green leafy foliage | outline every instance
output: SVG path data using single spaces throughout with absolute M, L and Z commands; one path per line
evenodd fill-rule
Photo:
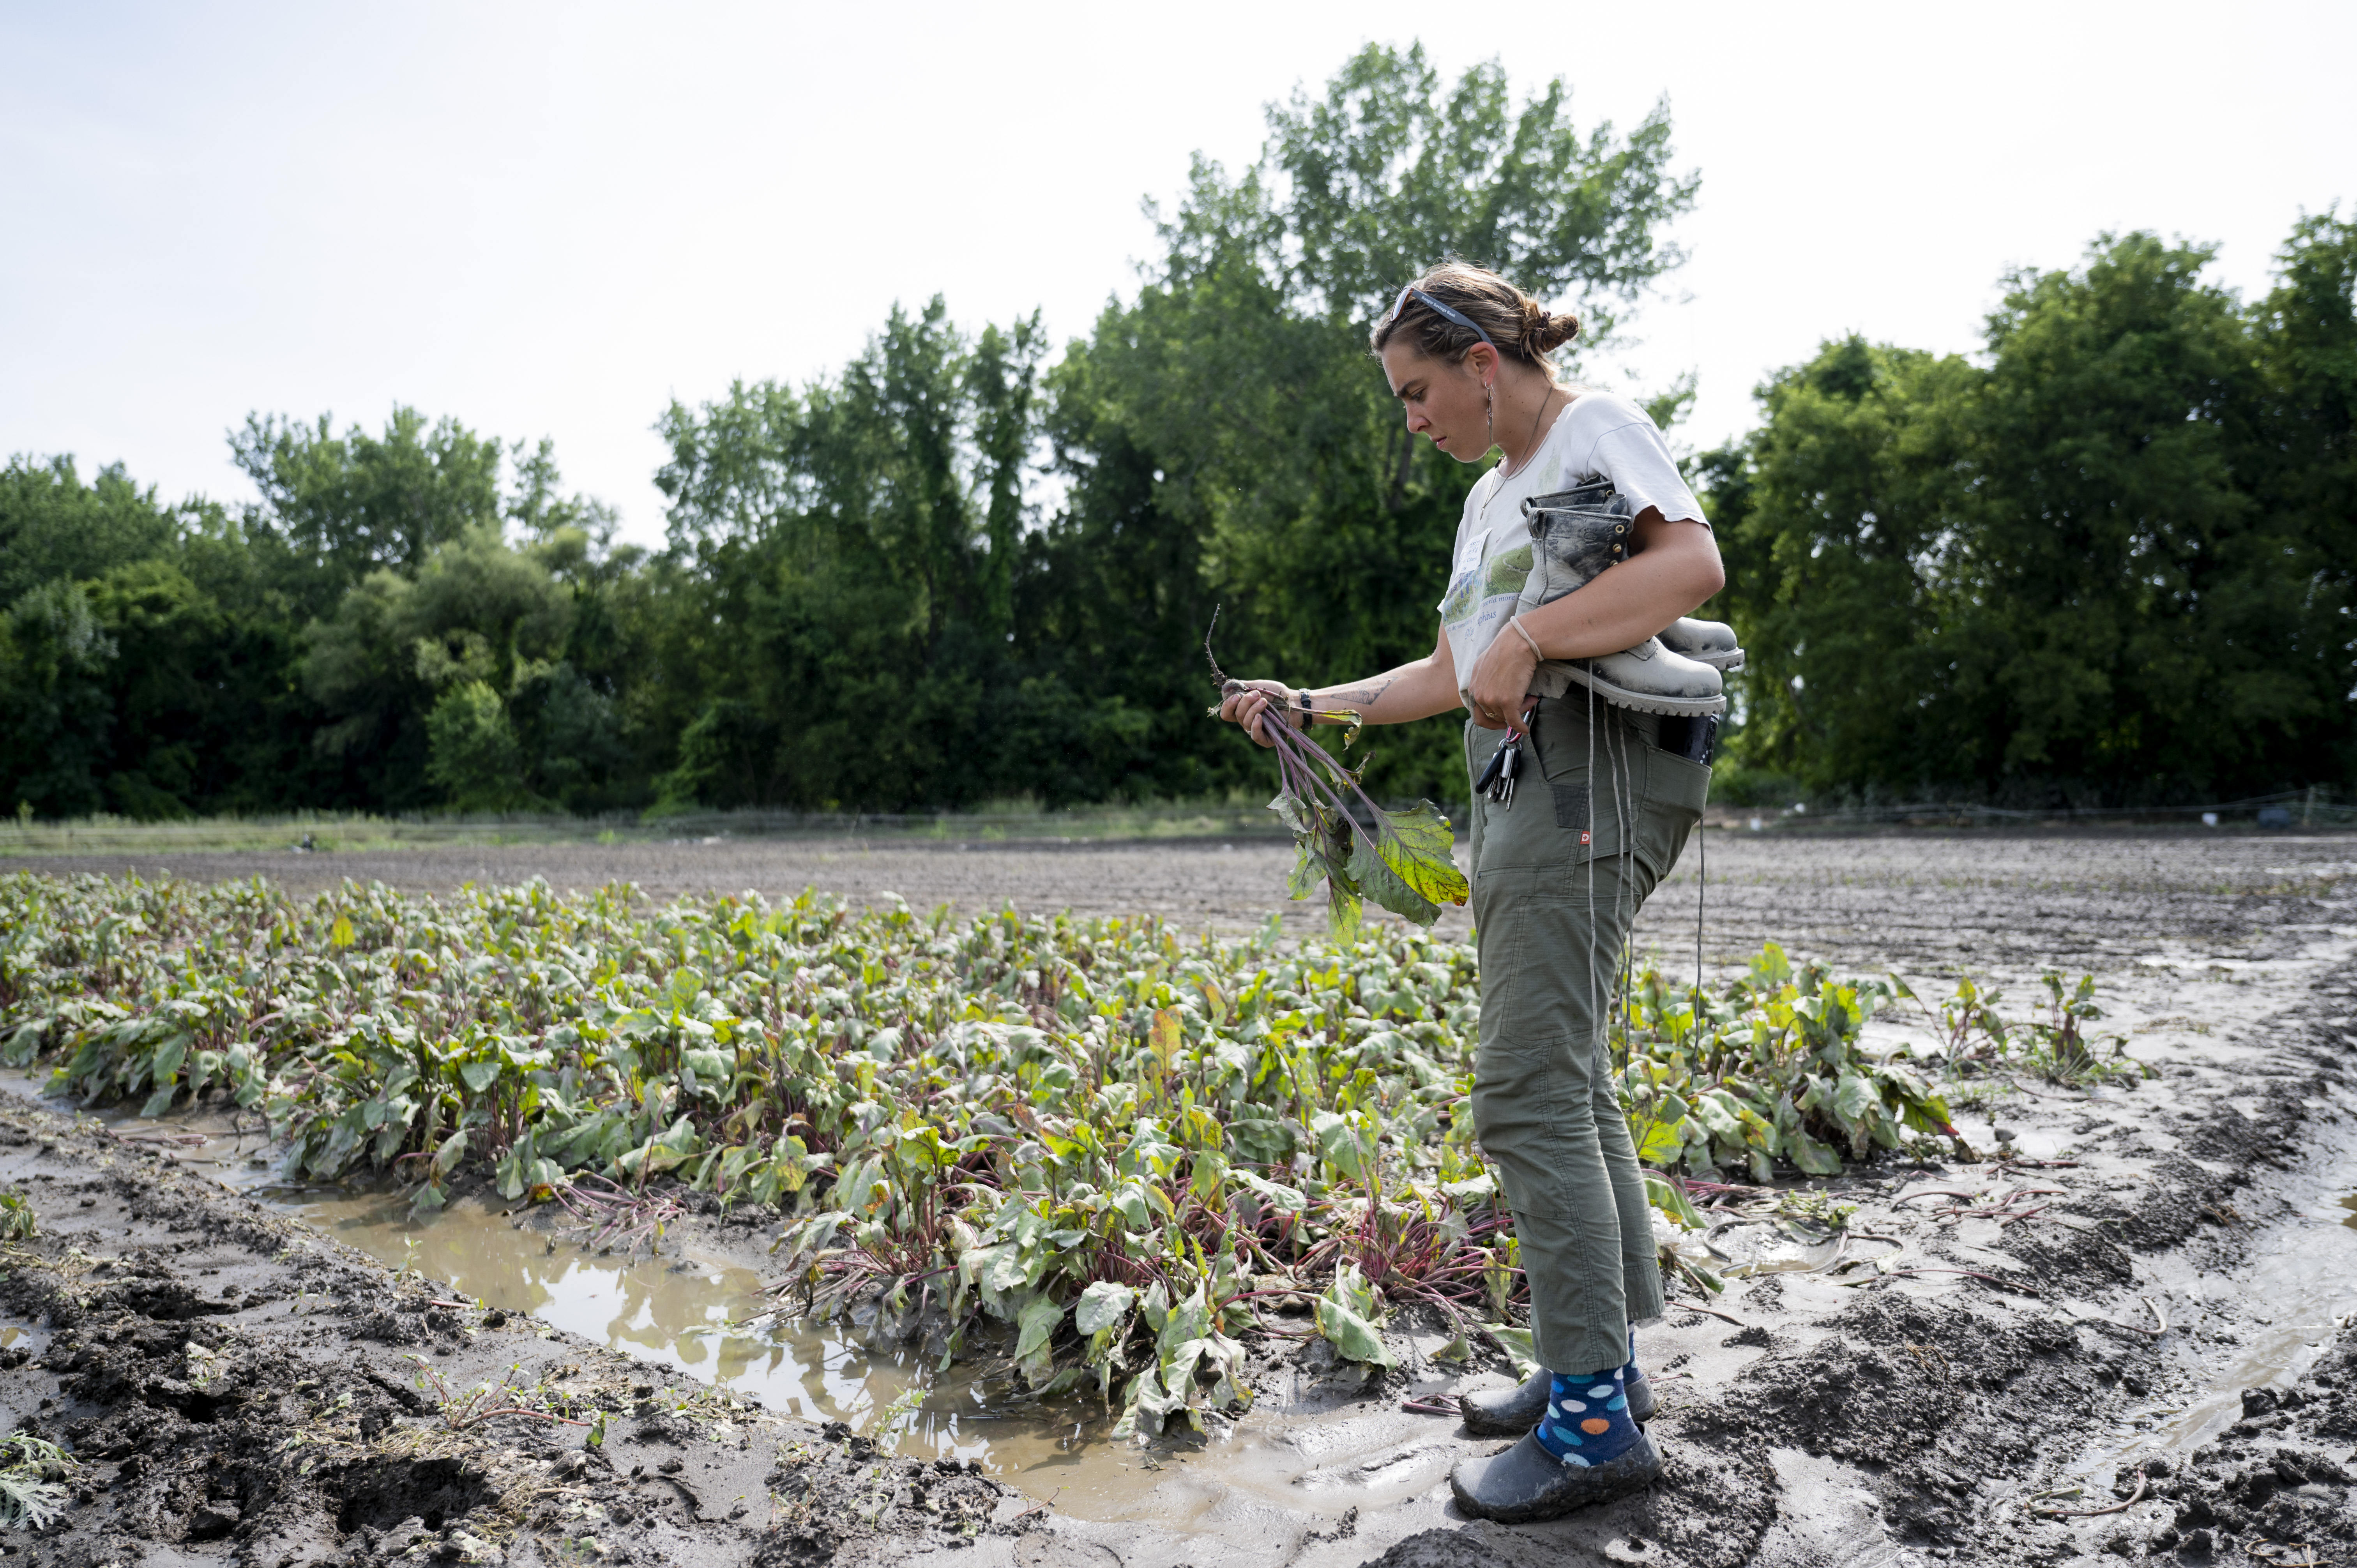
M 613 1246 L 657 1237 L 665 1180 L 785 1210 L 787 1291 L 816 1312 L 874 1296 L 893 1315 L 947 1309 L 980 1354 L 996 1344 L 1012 1376 L 1042 1393 L 1092 1384 L 1147 1432 L 1243 1402 L 1241 1334 L 1256 1322 L 1253 1299 L 1354 1266 L 1394 1299 L 1515 1283 L 1464 1110 L 1477 1000 L 1470 948 L 1397 931 L 1281 954 L 1271 932 L 1252 939 L 1184 940 L 1161 922 L 853 911 L 830 900 L 692 899 L 654 907 L 624 887 L 565 898 L 537 884 L 430 900 L 359 886 L 299 902 L 258 884 L 213 887 L 0 878 L 0 1037 L 13 1061 L 50 1063 L 59 1088 L 163 1113 L 199 1096 L 261 1110 L 288 1144 L 288 1174 L 323 1180 L 380 1167 L 405 1176 L 421 1212 L 440 1208 L 462 1171 L 481 1171 L 506 1197 L 562 1200 Z
M 660 1243 L 678 1185 L 780 1212 L 780 1309 L 823 1315 L 872 1303 L 882 1332 L 944 1314 L 949 1356 L 978 1357 L 1039 1398 L 1087 1390 L 1119 1405 L 1130 1432 L 1204 1423 L 1247 1402 L 1242 1347 L 1270 1297 L 1309 1300 L 1317 1329 L 1343 1359 L 1387 1366 L 1383 1319 L 1402 1305 L 1508 1326 L 1527 1303 L 1511 1221 L 1474 1142 L 1468 1106 L 1480 1001 L 1473 948 L 1394 926 L 1282 950 L 1275 935 L 1184 938 L 1160 920 L 917 914 L 897 900 L 865 913 L 813 894 L 776 906 L 751 896 L 651 902 L 625 886 L 567 897 L 536 883 L 431 898 L 356 885 L 298 900 L 260 883 L 212 886 L 0 876 L 0 1057 L 49 1066 L 56 1088 L 162 1115 L 198 1098 L 261 1111 L 284 1143 L 287 1175 L 327 1181 L 373 1168 L 398 1172 L 421 1213 L 441 1208 L 459 1179 L 487 1179 L 508 1201 L 560 1201 L 607 1247 Z M 1898 988 L 1840 983 L 1768 948 L 1745 978 L 1701 1002 L 1648 973 L 1628 997 L 1620 1084 L 1658 1208 L 1682 1224 L 1695 1219 L 1672 1171 L 1817 1172 L 1947 1132 L 1945 1109 L 1909 1055 L 1866 1050 L 1860 1026 Z
M 71 1488 L 66 1484 L 81 1468 L 76 1459 L 54 1443 L 17 1432 L 0 1437 L 0 1528 L 40 1530 L 55 1520 L 67 1503 Z
M 1346 1264 L 1337 1270 L 1332 1284 L 1317 1301 L 1316 1311 L 1320 1332 L 1341 1358 L 1388 1369 L 1397 1364 L 1395 1358 L 1385 1346 L 1376 1326 L 1379 1318 L 1373 1292 L 1355 1264 Z
M 1642 1162 L 1666 1168 L 1748 1170 L 1756 1181 L 1770 1180 L 1780 1159 L 1810 1175 L 1838 1175 L 1846 1150 L 1853 1159 L 1928 1140 L 1955 1139 L 1945 1103 L 1905 1051 L 1879 1056 L 1865 1048 L 1861 1032 L 1868 1016 L 1908 993 L 1898 982 L 1837 983 L 1818 964 L 1795 970 L 1772 941 L 1752 961 L 1749 973 L 1716 999 L 1674 987 L 1653 970 L 1643 973 L 1614 1024 L 1620 1092 Z
M 2102 1018 L 2093 975 L 2083 975 L 2074 986 L 2068 985 L 2060 972 L 2047 969 L 2040 977 L 2049 997 L 2045 1014 L 2009 1023 L 1999 1014 L 2002 993 L 1984 987 L 1968 975 L 1960 978 L 1954 993 L 1941 1004 L 1935 1015 L 1949 1073 L 1959 1078 L 1986 1078 L 2005 1080 L 2024 1070 L 2050 1083 L 2074 1089 L 2104 1084 L 2131 1089 L 2159 1075 L 2152 1067 L 2127 1056 L 2126 1036 L 2090 1036 L 2084 1026 Z
M 1428 800 L 1397 811 L 1383 811 L 1361 788 L 1358 770 L 1348 769 L 1330 753 L 1277 718 L 1265 721 L 1280 768 L 1280 791 L 1269 807 L 1295 833 L 1298 859 L 1287 880 L 1288 894 L 1297 900 L 1312 897 L 1322 880 L 1327 892 L 1329 933 L 1337 941 L 1350 941 L 1357 930 L 1365 899 L 1424 927 L 1436 922 L 1442 903 L 1464 905 L 1470 886 L 1455 862 L 1449 823 Z M 1211 667 L 1225 698 L 1248 689 L 1226 678 L 1213 657 Z M 1350 713 L 1345 745 L 1359 733 L 1357 715 Z
M 0 1189 L 0 1241 L 24 1240 L 33 1239 L 38 1233 L 38 1219 L 26 1194 L 18 1189 Z

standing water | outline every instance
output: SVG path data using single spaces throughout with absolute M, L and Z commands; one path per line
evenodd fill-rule
M 462 1199 L 425 1221 L 411 1221 L 405 1198 L 388 1189 L 282 1182 L 264 1132 L 210 1110 L 152 1121 L 116 1109 L 92 1112 L 120 1137 L 163 1145 L 176 1160 L 391 1265 L 502 1310 L 527 1314 L 653 1366 L 670 1367 L 759 1401 L 766 1409 L 815 1422 L 840 1421 L 909 1456 L 965 1458 L 1071 1516 L 1151 1525 L 1160 1534 L 1226 1533 L 1241 1516 L 1273 1508 L 1293 1518 L 1339 1516 L 1353 1507 L 1401 1503 L 1432 1491 L 1450 1456 L 1424 1439 L 1429 1423 L 1392 1412 L 1338 1420 L 1263 1407 L 1242 1427 L 1215 1417 L 1209 1439 L 1180 1433 L 1149 1445 L 1110 1440 L 1114 1413 L 1088 1400 L 996 1404 L 963 1365 L 938 1374 L 910 1348 L 870 1348 L 852 1324 L 771 1316 L 757 1274 L 740 1263 L 668 1240 L 660 1257 L 612 1255 L 516 1222 L 475 1200 Z M 0 1090 L 67 1111 L 70 1102 L 42 1097 L 43 1076 L 0 1070 Z M 897 1399 L 921 1385 L 922 1403 L 877 1430 Z

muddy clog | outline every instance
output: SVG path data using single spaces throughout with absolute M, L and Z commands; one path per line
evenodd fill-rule
M 1461 1459 L 1450 1473 L 1450 1487 L 1458 1505 L 1467 1515 L 1511 1524 L 1547 1520 L 1642 1489 L 1662 1475 L 1662 1461 L 1649 1436 L 1640 1431 L 1634 1443 L 1613 1460 L 1587 1467 L 1558 1460 L 1532 1434 L 1501 1455 Z
M 1521 1384 L 1508 1389 L 1482 1391 L 1457 1397 L 1466 1429 L 1478 1436 L 1515 1436 L 1534 1429 L 1544 1414 L 1550 1396 L 1552 1373 L 1542 1368 Z M 1624 1387 L 1631 1419 L 1641 1424 L 1653 1417 L 1655 1400 L 1648 1380 L 1640 1369 L 1626 1380 Z

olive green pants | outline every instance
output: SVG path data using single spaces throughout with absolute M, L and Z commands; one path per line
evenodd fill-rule
M 1474 798 L 1469 852 L 1482 999 L 1472 1104 L 1477 1138 L 1500 1179 L 1531 1291 L 1534 1352 L 1543 1366 L 1579 1374 L 1621 1364 L 1628 1353 L 1628 1325 L 1661 1315 L 1664 1301 L 1645 1189 L 1626 1122 L 1616 1101 L 1603 1025 L 1615 991 L 1621 950 L 1640 906 L 1674 863 L 1701 816 L 1710 768 L 1658 748 L 1659 720 L 1611 706 L 1577 688 L 1569 697 L 1544 700 L 1534 716 L 1517 791 L 1510 806 Z M 1503 736 L 1468 724 L 1467 763 L 1477 779 Z

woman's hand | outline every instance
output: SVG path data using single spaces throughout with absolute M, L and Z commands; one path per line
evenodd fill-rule
M 1519 723 L 1528 705 L 1528 692 L 1538 660 L 1530 644 L 1510 628 L 1502 626 L 1477 662 L 1468 685 L 1473 723 L 1482 728 L 1501 729 Z
M 1242 725 L 1260 746 L 1274 747 L 1275 741 L 1262 726 L 1264 715 L 1275 714 L 1273 722 L 1292 725 L 1296 693 L 1281 682 L 1268 679 L 1238 682 L 1247 689 L 1225 697 L 1219 711 L 1222 719 Z

